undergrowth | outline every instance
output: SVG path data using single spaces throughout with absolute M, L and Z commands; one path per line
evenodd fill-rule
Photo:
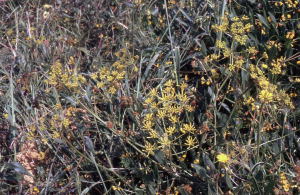
M 0 135 L 0 177 L 1 194 L 202 194 L 299 194 L 300 171 L 299 130 L 299 69 L 300 59 L 299 46 L 300 24 L 298 19 L 300 8 L 299 1 L 235 0 L 223 1 L 203 0 L 106 1 L 78 0 L 65 1 L 5 0 L 0 2 L 0 88 Z

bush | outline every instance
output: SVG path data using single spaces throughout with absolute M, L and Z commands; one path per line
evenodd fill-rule
M 32 1 L 5 0 L 1 2 L 1 73 L 0 108 L 2 112 L 1 125 L 1 193 L 6 194 L 26 193 L 32 194 L 198 194 L 299 194 L 298 183 L 300 179 L 299 142 L 299 68 L 300 60 L 298 39 L 300 26 L 298 19 L 300 8 L 298 1 L 268 1 L 264 0 L 208 1 L 189 0 L 185 1 L 166 0 L 148 1 L 140 0 L 121 2 L 109 0 L 105 1 Z

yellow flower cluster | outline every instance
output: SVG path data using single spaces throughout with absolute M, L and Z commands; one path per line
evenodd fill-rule
M 273 98 L 273 94 L 266 90 L 262 90 L 259 94 L 259 96 L 260 100 L 266 103 L 272 102 Z
M 255 106 L 254 102 L 255 102 L 253 97 L 250 96 L 250 97 L 243 102 L 243 105 L 246 105 L 247 104 L 251 106 L 251 107 L 252 112 L 255 108 Z
M 236 17 L 232 18 L 232 22 L 231 25 L 228 19 L 228 15 L 224 14 L 227 15 L 222 18 L 222 24 L 220 25 L 212 25 L 212 29 L 216 32 L 220 32 L 219 31 L 228 33 L 232 35 L 233 39 L 239 43 L 241 45 L 245 45 L 246 41 L 248 37 L 245 33 L 250 32 L 250 31 L 253 26 L 249 23 L 243 24 L 246 22 L 245 21 L 249 20 L 249 17 L 245 16 L 241 17 L 242 18 Z M 231 53 L 232 53 L 230 49 L 226 47 L 226 42 L 217 40 L 216 43 L 216 47 L 220 49 L 222 52 L 225 58 L 230 57 Z M 209 57 L 213 60 L 218 59 L 211 56 Z M 230 67 L 233 71 L 234 67 L 234 66 Z
M 287 32 L 286 38 L 289 39 L 293 39 L 295 36 L 295 32 Z
M 219 32 L 219 31 L 223 32 L 227 32 L 228 30 L 229 25 L 229 21 L 227 16 L 223 17 L 222 18 L 222 24 L 218 26 L 219 25 L 212 25 L 212 29 L 216 31 L 214 32 Z
M 269 41 L 268 43 L 268 47 L 267 45 L 268 49 L 271 49 L 273 45 L 274 46 L 276 47 L 274 48 L 277 48 L 279 44 L 279 47 L 281 43 L 278 44 L 274 41 Z
M 288 192 L 291 186 L 285 175 L 285 173 L 281 173 L 280 176 L 280 183 L 281 183 L 284 190 L 284 191 Z
M 147 110 L 147 114 L 145 114 L 143 121 L 143 131 L 149 135 L 147 138 L 159 144 L 157 147 L 165 150 L 169 148 L 173 143 L 172 139 L 175 134 L 180 132 L 179 128 L 183 134 L 184 133 L 194 134 L 196 130 L 195 126 L 192 124 L 180 124 L 179 115 L 181 113 L 185 110 L 189 112 L 194 111 L 194 105 L 191 105 L 191 99 L 185 91 L 188 85 L 183 81 L 179 86 L 180 92 L 175 91 L 174 83 L 172 80 L 168 80 L 160 91 L 154 88 L 149 92 L 147 97 L 144 102 L 144 106 Z M 187 138 L 185 146 L 186 145 L 188 148 L 193 147 L 196 142 L 196 137 L 191 137 L 191 136 Z M 147 142 L 145 146 L 145 151 L 148 155 L 153 151 L 155 147 Z M 154 126 L 157 128 L 153 129 L 154 125 L 158 125 L 161 127 Z
M 56 87 L 61 88 L 64 86 L 68 88 L 69 90 L 73 90 L 74 92 L 78 91 L 79 84 L 80 82 L 85 83 L 86 81 L 85 76 L 84 78 L 82 74 L 78 75 L 77 72 L 71 69 L 68 71 L 67 69 L 63 69 L 63 67 L 62 65 L 58 60 L 51 68 L 49 75 L 48 83 L 51 85 L 56 85 Z M 75 60 L 72 58 L 70 58 L 69 62 L 71 62 Z
M 228 155 L 221 153 L 217 155 L 217 158 L 219 162 L 223 163 L 227 163 L 230 159 L 228 156 Z
M 290 94 L 288 94 L 283 90 L 281 89 L 278 94 L 277 97 L 278 102 L 279 100 L 279 105 L 283 105 L 281 104 L 283 103 L 288 106 L 292 109 L 294 109 L 295 108 L 292 102 L 291 103 L 291 99 L 289 95 Z
M 237 69 L 240 69 L 244 63 L 244 60 L 241 58 L 237 58 L 239 59 L 236 59 L 234 64 L 229 64 L 229 68 L 228 69 L 229 71 L 233 71 Z
M 291 0 L 285 0 L 285 4 L 286 4 L 288 8 L 296 8 L 298 3 L 298 1 L 294 1 L 294 2 Z M 281 1 L 280 3 L 282 3 Z
M 281 74 L 282 72 L 281 68 L 286 66 L 286 64 L 285 63 L 281 63 L 285 58 L 281 56 L 280 58 L 277 58 L 277 60 L 273 59 L 271 63 L 272 68 L 269 70 L 273 73 L 271 74 Z

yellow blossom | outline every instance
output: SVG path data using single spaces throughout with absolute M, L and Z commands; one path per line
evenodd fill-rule
M 262 101 L 267 103 L 272 101 L 273 97 L 273 94 L 269 92 L 266 90 L 262 90 L 259 95 L 260 100 L 262 100 Z
M 172 135 L 175 131 L 175 126 L 171 126 L 169 127 L 164 131 L 167 133 L 169 134 L 167 135 Z
M 52 137 L 53 135 L 53 139 L 55 139 L 59 137 L 60 137 L 59 133 L 55 131 L 54 130 Z
M 45 11 L 43 14 L 43 18 L 46 19 L 48 18 L 50 14 L 48 13 L 50 12 Z
M 150 143 L 146 141 L 145 150 L 142 151 L 147 152 L 147 156 L 148 155 L 151 153 L 153 153 L 153 151 L 157 148 L 155 146 L 156 144 L 151 145 Z
M 192 138 L 191 136 L 188 136 L 186 141 L 185 145 L 188 146 L 188 150 L 189 149 L 194 146 L 197 142 L 195 142 L 196 138 L 197 137 Z
M 229 159 L 228 155 L 221 153 L 222 154 L 218 154 L 217 157 L 218 161 L 222 163 L 226 163 L 230 160 Z
M 164 137 L 160 139 L 161 140 L 157 142 L 161 144 L 162 145 L 158 147 L 161 148 L 168 147 L 171 143 L 171 142 L 168 138 L 168 136 L 164 136 Z

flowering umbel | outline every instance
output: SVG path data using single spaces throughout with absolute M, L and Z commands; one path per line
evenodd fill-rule
M 221 153 L 222 154 L 218 154 L 217 157 L 218 161 L 222 163 L 227 163 L 229 161 L 229 157 L 225 154 Z

